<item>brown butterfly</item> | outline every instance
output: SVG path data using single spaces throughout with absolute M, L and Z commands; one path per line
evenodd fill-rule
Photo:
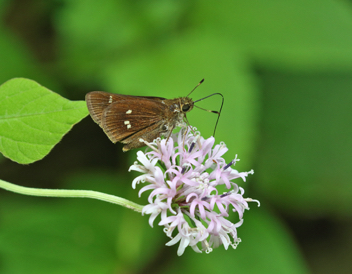
M 140 139 L 150 142 L 163 135 L 169 137 L 175 127 L 188 125 L 186 113 L 193 109 L 195 101 L 188 97 L 182 97 L 174 99 L 167 99 L 159 97 L 135 96 L 116 94 L 98 91 L 94 91 L 87 94 L 85 99 L 92 119 L 101 127 L 113 143 L 120 142 L 124 144 L 123 151 L 127 151 L 131 149 L 146 146 Z M 204 80 L 204 79 L 190 92 L 192 93 Z M 221 109 L 220 112 L 214 111 L 209 111 L 220 115 Z M 208 96 L 197 101 L 210 97 Z

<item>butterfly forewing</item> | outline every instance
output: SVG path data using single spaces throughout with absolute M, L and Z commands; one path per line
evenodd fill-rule
M 87 105 L 93 120 L 99 124 L 110 139 L 114 143 L 121 141 L 124 143 L 130 143 L 135 138 L 139 139 L 142 138 L 150 142 L 161 134 L 159 129 L 158 134 L 151 134 L 156 136 L 150 141 L 151 136 L 146 129 L 152 130 L 159 128 L 161 129 L 165 119 L 164 114 L 168 107 L 162 102 L 165 98 L 153 97 L 146 97 L 136 96 L 120 95 L 97 91 L 88 93 L 86 96 Z
M 163 121 L 163 113 L 166 106 L 160 102 L 155 100 L 151 101 L 148 99 L 140 97 L 131 97 L 131 100 L 122 100 L 116 101 L 106 108 L 102 115 L 101 126 L 109 137 L 114 143 L 123 140 L 131 135 L 155 124 Z M 139 137 L 143 138 L 141 132 Z M 133 105 L 131 103 L 133 99 Z

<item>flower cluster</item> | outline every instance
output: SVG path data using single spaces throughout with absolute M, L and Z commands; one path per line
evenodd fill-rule
M 151 190 L 148 200 L 149 204 L 144 207 L 142 213 L 151 215 L 149 221 L 150 226 L 160 213 L 161 220 L 158 225 L 165 226 L 164 231 L 171 239 L 166 245 L 173 245 L 180 242 L 177 254 L 182 255 L 186 247 L 190 245 L 197 253 L 204 249 L 207 254 L 222 244 L 226 250 L 230 245 L 235 249 L 241 240 L 237 236 L 237 229 L 243 222 L 243 214 L 245 209 L 249 209 L 247 202 L 256 201 L 249 198 L 243 198 L 244 190 L 230 180 L 241 178 L 245 181 L 248 174 L 253 174 L 253 170 L 246 172 L 239 172 L 231 167 L 238 161 L 237 155 L 230 163 L 226 163 L 222 157 L 228 149 L 224 143 L 214 146 L 215 139 L 212 137 L 205 139 L 193 131 L 187 130 L 187 132 L 181 131 L 170 136 L 169 140 L 159 138 L 150 143 L 144 142 L 152 149 L 148 152 L 137 151 L 137 161 L 129 169 L 144 173 L 133 180 L 132 186 L 134 189 L 139 182 L 148 183 L 140 190 L 139 195 L 146 191 Z M 230 209 L 238 214 L 238 223 L 233 223 L 226 219 L 229 215 Z M 228 191 L 220 194 L 217 189 L 218 185 L 224 185 Z

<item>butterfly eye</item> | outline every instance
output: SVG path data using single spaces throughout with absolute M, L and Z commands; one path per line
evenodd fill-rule
M 188 104 L 186 104 L 182 106 L 182 110 L 183 112 L 187 112 L 190 108 L 190 105 Z

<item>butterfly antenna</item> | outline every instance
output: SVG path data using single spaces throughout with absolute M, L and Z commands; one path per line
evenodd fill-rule
M 218 114 L 218 116 L 214 130 L 214 132 L 213 136 L 215 137 L 215 134 L 218 123 L 222 109 L 224 102 L 224 96 L 220 93 L 215 93 L 210 95 L 195 101 L 194 102 L 194 103 L 198 102 L 215 95 L 220 95 L 222 97 L 222 101 L 221 106 L 219 111 L 216 111 L 205 109 L 195 105 L 194 106 L 205 111 L 212 113 Z M 198 84 L 199 85 L 202 81 Z
M 191 91 L 187 96 L 188 97 L 198 86 L 204 82 L 204 77 Z

